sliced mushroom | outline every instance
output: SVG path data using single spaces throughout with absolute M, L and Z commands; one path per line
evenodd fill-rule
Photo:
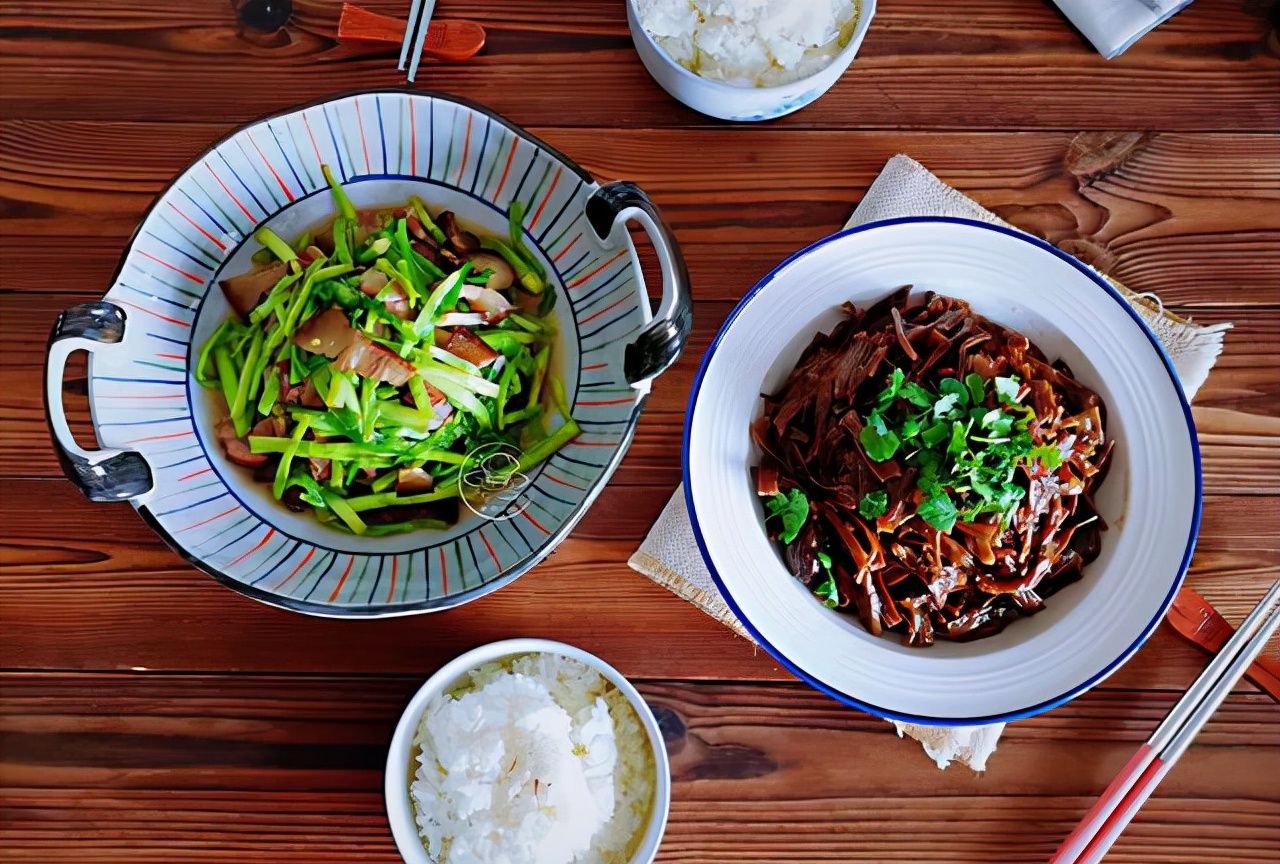
M 269 292 L 289 271 L 286 262 L 276 261 L 270 264 L 256 268 L 238 276 L 221 280 L 220 285 L 229 303 L 239 316 L 245 318 L 261 301 L 263 296 Z
M 505 318 L 514 310 L 514 306 L 501 294 L 496 291 L 484 286 L 473 285 L 464 283 L 461 289 L 460 296 L 467 301 L 471 308 L 484 314 L 486 323 L 493 324 L 499 322 Z
M 475 273 L 480 274 L 488 271 L 490 275 L 484 287 L 497 291 L 507 290 L 514 284 L 515 276 L 513 268 L 500 256 L 484 251 L 470 255 L 468 259 L 472 265 Z
M 483 368 L 493 363 L 501 355 L 466 327 L 455 327 L 445 345 L 445 350 L 473 364 L 478 367 Z
M 476 235 L 460 227 L 455 216 L 452 211 L 442 211 L 437 219 L 438 225 L 455 251 L 464 256 L 476 252 L 480 249 L 480 242 Z
M 325 482 L 329 479 L 332 472 L 332 461 L 326 458 L 320 458 L 312 457 L 308 459 L 308 466 L 311 474 L 314 480 L 319 483 Z

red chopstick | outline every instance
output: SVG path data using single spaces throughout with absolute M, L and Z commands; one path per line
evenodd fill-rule
M 1096 864 L 1119 836 L 1168 771 L 1181 755 L 1280 626 L 1280 580 L 1277 580 L 1231 638 L 1169 712 L 1159 726 L 1109 785 L 1098 800 L 1050 858 L 1050 864 Z

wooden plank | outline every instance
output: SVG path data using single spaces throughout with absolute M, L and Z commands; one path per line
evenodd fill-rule
M 380 795 L 386 742 L 405 702 L 429 669 L 410 676 L 308 677 L 5 674 L 0 715 L 0 845 L 6 860 L 98 862 L 178 859 L 208 862 L 395 861 Z M 987 862 L 1043 860 L 1172 703 L 1175 694 L 1107 687 L 1040 717 L 1010 725 L 983 776 L 958 766 L 940 773 L 914 742 L 897 740 L 885 722 L 840 706 L 798 684 L 692 684 L 658 680 L 639 684 L 662 721 L 674 772 L 673 809 L 661 862 Z M 1280 809 L 1271 780 L 1280 772 L 1280 737 L 1269 700 L 1241 693 L 1225 703 L 1107 859 L 1123 862 L 1264 862 L 1280 842 Z
M 628 674 L 644 677 L 749 678 L 787 677 L 765 654 L 624 566 L 669 494 L 669 487 L 610 487 L 571 539 L 533 573 L 480 602 L 440 615 L 363 622 L 317 619 L 273 609 L 243 598 L 183 564 L 125 505 L 91 505 L 63 482 L 21 480 L 8 482 L 0 515 L 9 532 L 0 549 L 7 576 L 0 583 L 0 656 L 9 668 L 318 672 L 407 672 L 432 668 L 477 644 L 518 634 L 570 641 L 597 652 Z M 1280 517 L 1280 499 L 1214 495 L 1207 502 L 1192 582 L 1227 615 L 1238 620 L 1256 601 L 1261 586 L 1280 575 L 1280 546 L 1271 527 Z M 1203 655 L 1164 633 L 1114 678 L 1123 686 L 1184 687 L 1204 663 Z M 654 644 L 679 644 L 679 652 L 652 651 Z
M 822 100 L 776 125 L 878 128 L 1125 128 L 1140 105 L 1144 126 L 1174 130 L 1273 129 L 1280 127 L 1280 69 L 1267 42 L 1270 31 L 1265 4 L 1202 0 L 1113 61 L 1102 60 L 1049 4 L 986 1 L 967 4 L 962 14 L 930 0 L 905 0 L 881 6 L 853 67 Z M 0 75 L 25 82 L 2 91 L 5 116 L 52 119 L 187 119 L 194 112 L 215 116 L 254 116 L 347 90 L 401 86 L 392 48 L 369 50 L 334 46 L 333 35 L 338 3 L 299 6 L 297 24 L 279 38 L 250 40 L 239 36 L 228 3 L 208 0 L 158 10 L 134 0 L 106 0 L 75 16 L 51 1 L 7 5 L 0 21 Z M 705 124 L 707 120 L 673 101 L 651 81 L 633 50 L 622 3 L 582 0 L 558 5 L 553 18 L 537 0 L 504 3 L 464 2 L 451 5 L 449 16 L 479 19 L 490 32 L 485 53 L 461 65 L 427 64 L 419 85 L 484 101 L 518 122 L 629 127 Z M 403 14 L 403 3 L 375 0 L 366 5 L 389 14 Z M 113 82 L 108 96 L 100 86 L 105 69 Z

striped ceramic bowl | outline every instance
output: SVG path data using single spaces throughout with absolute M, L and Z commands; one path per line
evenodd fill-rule
M 92 501 L 128 501 L 179 554 L 225 584 L 260 601 L 311 614 L 372 617 L 443 609 L 477 598 L 515 579 L 545 557 L 579 520 L 624 456 L 653 379 L 677 359 L 688 333 L 691 313 L 686 272 L 675 241 L 647 197 L 631 183 L 599 184 L 564 155 L 483 108 L 440 95 L 387 91 L 344 96 L 255 122 L 214 145 L 164 191 L 142 221 L 103 300 L 74 306 L 61 315 L 52 333 L 46 367 L 46 413 L 64 471 Z M 192 355 L 229 311 L 217 280 L 248 269 L 254 229 L 264 224 L 288 238 L 331 215 L 332 204 L 319 168 L 323 162 L 335 167 L 357 207 L 400 205 L 413 194 L 494 234 L 504 234 L 512 202 L 525 204 L 525 240 L 540 258 L 557 293 L 561 339 L 553 358 L 584 434 L 533 472 L 520 515 L 499 522 L 468 513 L 450 530 L 374 538 L 349 536 L 284 508 L 225 458 L 213 435 L 215 408 L 190 374 Z M 89 403 L 100 450 L 83 450 L 70 433 L 61 398 L 66 358 L 77 349 L 88 352 Z M 626 224 L 633 219 L 646 230 L 657 250 L 663 281 L 661 306 L 653 312 Z

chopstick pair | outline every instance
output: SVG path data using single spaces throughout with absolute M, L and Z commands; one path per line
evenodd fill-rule
M 1086 815 L 1050 858 L 1049 864 L 1095 864 L 1099 862 L 1161 780 L 1165 776 L 1280 626 L 1280 580 L 1279 579 L 1166 716 L 1160 725 L 1125 766 Z
M 403 40 L 397 69 L 404 70 L 411 44 L 413 48 L 412 57 L 406 79 L 411 83 L 415 81 L 417 71 L 426 39 L 432 14 L 434 10 L 435 0 L 411 0 L 411 6 Z

